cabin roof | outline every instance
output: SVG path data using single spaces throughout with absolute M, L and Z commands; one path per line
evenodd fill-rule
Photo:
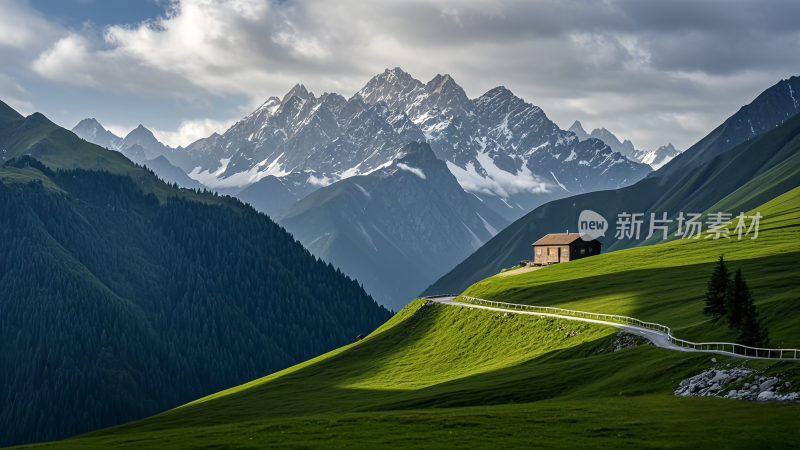
M 584 233 L 558 233 L 554 234 L 548 234 L 531 245 L 535 246 L 560 245 L 568 245 L 580 239 Z M 599 243 L 600 242 L 593 239 L 587 242 L 595 241 Z

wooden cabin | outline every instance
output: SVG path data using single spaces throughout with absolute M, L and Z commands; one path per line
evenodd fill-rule
M 601 249 L 602 243 L 594 239 L 587 241 L 581 238 L 582 233 L 565 233 L 561 234 L 549 234 L 532 244 L 534 251 L 534 261 L 522 261 L 520 265 L 534 265 L 538 266 L 549 265 L 583 258 L 601 253 Z

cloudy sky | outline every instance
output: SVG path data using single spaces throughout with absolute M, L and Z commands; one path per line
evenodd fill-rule
M 299 82 L 315 93 L 336 92 L 349 97 L 384 68 L 400 67 L 425 83 L 439 73 L 448 73 L 474 98 L 501 84 L 528 102 L 541 107 L 563 129 L 578 118 L 587 130 L 602 126 L 646 151 L 671 142 L 682 151 L 777 81 L 800 73 L 800 1 L 621 0 L 463 0 L 459 1 L 387 0 L 0 0 L 0 98 L 25 115 L 38 110 L 68 129 L 85 117 L 93 117 L 121 136 L 142 123 L 169 145 L 187 144 L 214 131 L 221 132 L 271 96 L 281 96 Z

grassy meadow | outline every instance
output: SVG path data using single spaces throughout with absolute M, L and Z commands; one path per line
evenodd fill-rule
M 657 245 L 627 249 L 561 264 L 514 276 L 495 276 L 474 284 L 463 295 L 498 301 L 564 308 L 592 312 L 624 315 L 669 326 L 677 337 L 694 341 L 733 340 L 736 335 L 723 323 L 714 323 L 702 314 L 707 281 L 720 254 L 724 254 L 731 271 L 741 268 L 771 335 L 771 348 L 800 348 L 800 188 L 796 188 L 751 211 L 748 216 L 758 211 L 762 214 L 758 239 L 725 239 L 676 240 Z

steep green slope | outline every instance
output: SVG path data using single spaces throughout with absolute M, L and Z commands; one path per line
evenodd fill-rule
M 152 193 L 145 194 L 131 177 L 84 169 L 53 171 L 25 155 L 0 170 L 0 365 L 0 446 L 56 439 L 141 418 L 270 373 L 352 342 L 358 334 L 371 331 L 391 317 L 360 286 L 331 265 L 319 261 L 269 218 L 231 199 L 236 208 L 210 204 L 220 197 L 192 192 L 209 203 L 186 200 L 184 191 L 161 184 L 163 192 L 172 194 L 163 203 Z
M 711 366 L 710 355 L 695 355 L 644 346 L 614 352 L 608 345 L 616 330 L 609 327 L 565 320 L 438 305 L 427 306 L 418 299 L 365 340 L 249 384 L 225 391 L 145 420 L 56 443 L 25 448 L 192 448 L 217 445 L 228 448 L 346 448 L 393 444 L 405 448 L 429 448 L 434 438 L 438 448 L 497 448 L 530 445 L 530 438 L 556 448 L 603 447 L 626 441 L 638 447 L 683 448 L 713 432 L 708 442 L 720 445 L 751 441 L 740 432 L 747 429 L 772 430 L 758 436 L 761 445 L 785 445 L 797 438 L 793 423 L 800 417 L 800 406 L 756 405 L 729 400 L 680 398 L 671 395 L 680 380 Z M 767 369 L 767 373 L 795 373 L 789 378 L 800 380 L 799 364 L 782 363 Z M 764 369 L 768 365 L 756 362 L 749 365 Z
M 678 337 L 705 341 L 726 339 L 731 342 L 735 337 L 726 326 L 717 326 L 701 313 L 707 279 L 718 256 L 724 254 L 731 267 L 742 269 L 772 336 L 773 347 L 800 348 L 800 280 L 797 266 L 800 260 L 800 188 L 796 188 L 750 211 L 751 215 L 758 211 L 762 216 L 758 239 L 721 239 L 679 240 L 651 246 L 623 250 L 557 265 L 515 276 L 489 278 L 470 287 L 463 295 L 495 300 L 540 305 L 555 305 L 568 309 L 626 315 L 670 326 Z M 748 203 L 741 196 L 737 202 Z
M 681 174 L 672 172 L 670 177 L 651 176 L 632 186 L 617 190 L 590 193 L 548 203 L 536 209 L 501 232 L 472 255 L 426 290 L 423 295 L 461 292 L 470 285 L 516 264 L 522 259 L 532 259 L 531 244 L 546 234 L 578 229 L 578 217 L 583 210 L 592 210 L 602 215 L 609 223 L 609 230 L 602 239 L 604 252 L 661 242 L 656 238 L 646 241 L 650 214 L 655 213 L 659 218 L 665 211 L 673 221 L 679 213 L 726 212 L 736 215 L 745 207 L 749 209 L 800 185 L 800 156 L 800 115 L 796 115 L 775 129 L 747 141 Z M 643 213 L 645 221 L 640 239 L 617 240 L 614 236 L 617 217 L 622 212 Z M 675 230 L 677 222 L 673 222 L 671 230 Z M 747 188 L 735 193 L 749 183 Z M 655 173 L 669 167 L 671 163 Z

